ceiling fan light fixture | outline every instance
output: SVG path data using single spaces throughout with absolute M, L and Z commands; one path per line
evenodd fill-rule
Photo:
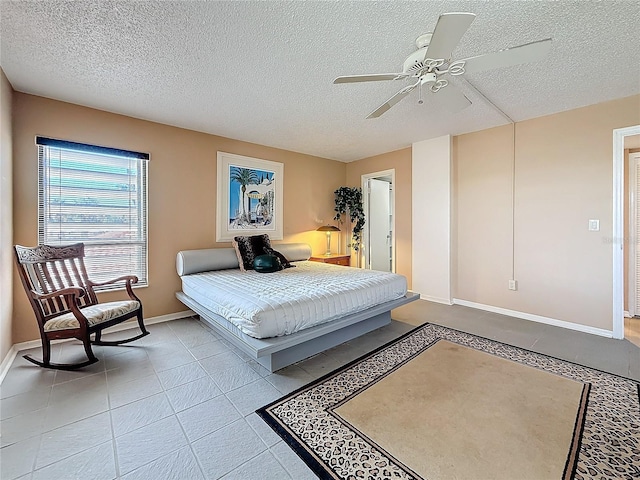
M 437 81 L 437 77 L 436 73 L 428 72 L 430 73 L 426 73 L 421 76 L 420 77 L 420 85 L 424 85 L 426 83 L 434 83 Z

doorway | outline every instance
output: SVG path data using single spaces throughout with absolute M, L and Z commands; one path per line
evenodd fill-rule
M 640 135 L 625 138 L 625 153 L 630 152 L 625 160 L 625 167 L 628 167 L 628 198 L 629 204 L 628 215 L 625 223 L 628 228 L 628 233 L 625 237 L 628 248 L 625 257 L 625 266 L 628 270 L 626 277 L 628 284 L 625 290 L 627 297 L 624 325 L 624 337 L 640 347 L 640 245 L 639 241 L 640 229 Z
M 624 264 L 624 170 L 624 166 L 628 159 L 624 158 L 625 143 L 631 141 L 633 137 L 640 135 L 640 125 L 637 125 L 613 130 L 613 234 L 611 239 L 613 259 L 613 304 L 612 308 L 613 320 L 613 338 L 620 339 L 625 338 L 624 325 L 624 275 L 625 271 Z
M 395 272 L 395 192 L 394 188 L 395 182 L 395 169 L 391 169 L 374 173 L 362 175 L 363 207 L 366 221 L 363 233 L 363 246 L 362 251 L 364 268 L 374 270 L 389 272 Z

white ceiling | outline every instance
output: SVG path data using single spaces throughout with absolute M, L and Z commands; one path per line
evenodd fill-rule
M 552 37 L 552 50 L 544 62 L 467 75 L 467 79 L 515 121 L 523 120 L 640 93 L 640 1 L 386 1 L 382 2 L 244 1 L 147 1 L 17 2 L 2 0 L 0 4 L 0 64 L 15 90 L 190 129 L 343 161 L 350 161 L 406 147 L 412 143 L 446 134 L 459 134 L 503 124 L 507 121 L 462 81 L 455 81 L 474 105 L 455 114 L 438 107 L 430 96 L 419 106 L 416 91 L 377 120 L 364 118 L 406 84 L 402 81 L 333 85 L 332 80 L 339 75 L 399 72 L 405 57 L 414 51 L 416 36 L 432 31 L 441 12 L 470 11 L 478 15 L 452 56 L 458 59 Z

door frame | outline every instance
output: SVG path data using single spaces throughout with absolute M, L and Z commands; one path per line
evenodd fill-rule
M 613 339 L 624 339 L 624 254 L 624 180 L 624 141 L 626 137 L 640 134 L 640 125 L 626 127 L 613 130 L 613 230 L 612 235 L 613 279 L 613 303 L 612 307 L 613 323 Z
M 395 211 L 396 199 L 395 195 L 396 189 L 396 184 L 395 169 L 385 170 L 361 175 L 361 186 L 363 194 L 363 208 L 365 215 L 365 225 L 363 231 L 363 248 L 361 249 L 363 256 L 363 268 L 369 268 L 370 264 L 368 252 L 368 246 L 369 230 L 369 226 L 366 220 L 369 216 L 369 201 L 367 189 L 367 183 L 369 179 L 376 179 L 382 177 L 391 177 L 391 200 L 390 210 L 392 218 L 392 230 L 391 245 L 392 249 L 391 270 L 394 274 L 396 271 L 396 216 Z

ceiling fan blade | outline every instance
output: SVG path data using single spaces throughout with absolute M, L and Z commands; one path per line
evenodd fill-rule
M 369 119 L 379 117 L 400 101 L 412 91 L 417 87 L 420 82 L 420 80 L 414 84 L 407 86 L 399 91 L 383 104 L 365 118 Z
M 390 74 L 378 74 L 360 75 L 340 76 L 335 79 L 333 83 L 335 84 L 346 83 L 367 82 L 374 81 L 383 81 L 400 79 L 408 77 L 407 75 L 402 73 L 392 73 Z
M 451 58 L 452 52 L 477 15 L 470 13 L 446 13 L 440 15 L 425 55 L 425 58 L 436 59 L 443 59 L 447 60 Z
M 496 52 L 468 58 L 456 62 L 465 62 L 464 67 L 465 73 L 473 73 L 491 69 L 495 69 L 542 60 L 549 52 L 552 44 L 552 38 L 546 39 L 502 50 Z
M 435 92 L 430 95 L 430 103 L 452 113 L 455 113 L 471 105 L 472 103 L 457 86 L 450 83 L 436 92 Z

